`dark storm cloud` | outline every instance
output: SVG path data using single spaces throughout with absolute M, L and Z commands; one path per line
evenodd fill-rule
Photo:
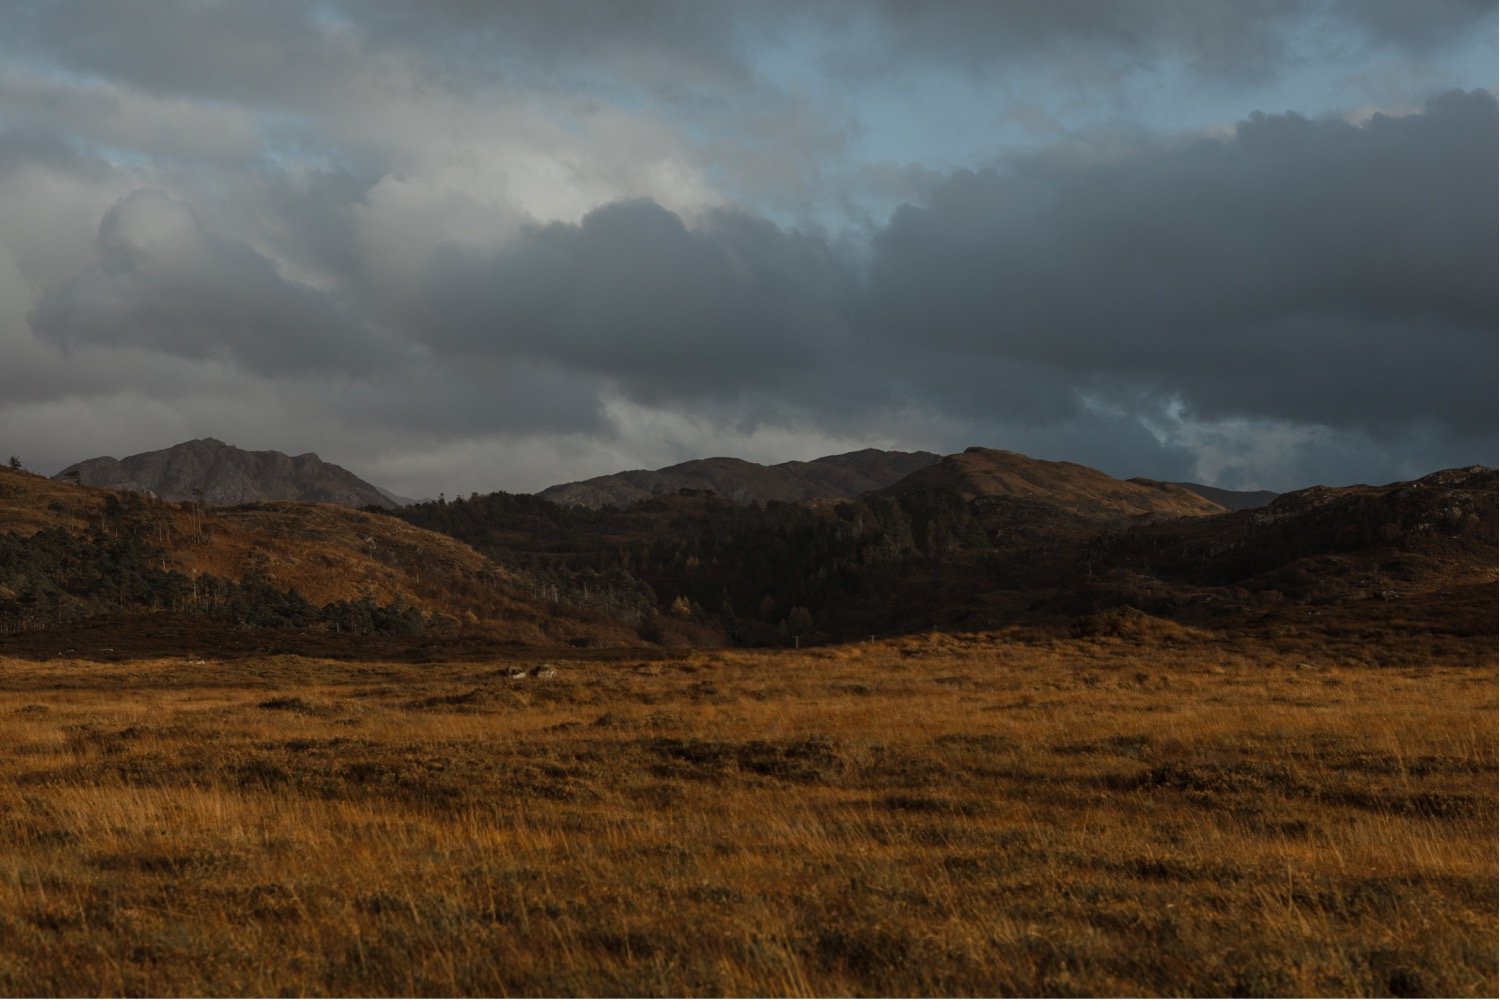
M 436 352 L 481 357 L 521 356 L 610 377 L 637 400 L 654 404 L 754 392 L 798 401 L 828 415 L 910 403 L 975 422 L 1003 419 L 1040 425 L 1079 418 L 1090 402 L 1127 413 L 1164 412 L 1179 403 L 1193 418 L 1285 420 L 1386 432 L 1424 420 L 1481 439 L 1493 430 L 1496 308 L 1496 102 L 1490 95 L 1453 93 L 1432 101 L 1423 113 L 1356 124 L 1256 115 L 1227 138 L 1053 151 L 990 172 L 954 174 L 926 204 L 905 206 L 875 239 L 872 262 L 863 280 L 828 241 L 733 212 L 717 213 L 693 229 L 651 201 L 622 202 L 594 211 L 579 224 L 537 227 L 495 253 L 452 250 L 436 258 L 421 314 L 432 317 L 425 337 Z
M 654 202 L 638 200 L 608 205 L 589 214 L 577 225 L 555 224 L 530 230 L 492 255 L 454 249 L 435 258 L 426 311 L 436 319 L 429 336 L 436 349 L 467 354 L 513 354 L 541 359 L 612 377 L 643 401 L 681 400 L 784 385 L 811 369 L 825 370 L 850 344 L 846 320 L 855 284 L 853 272 L 823 239 L 786 231 L 741 212 L 719 211 L 692 229 Z
M 31 325 L 42 336 L 65 345 L 92 343 L 151 348 L 184 358 L 230 358 L 261 375 L 313 371 L 355 373 L 390 365 L 394 359 L 375 335 L 350 318 L 319 291 L 283 278 L 272 263 L 246 244 L 206 231 L 190 206 L 159 191 L 144 189 L 132 192 L 111 208 L 100 223 L 92 264 L 38 302 Z
M 1082 375 L 1102 372 L 1180 395 L 1198 417 L 1257 416 L 1372 426 L 1427 418 L 1470 435 L 1493 427 L 1496 311 L 1496 103 L 1491 95 L 1454 93 L 1432 101 L 1423 114 L 1352 124 L 1282 115 L 1253 117 L 1228 138 L 1125 150 L 1056 152 L 1019 162 L 1010 170 L 955 174 L 926 205 L 904 207 L 876 239 L 867 321 L 886 341 L 985 358 L 1025 360 Z

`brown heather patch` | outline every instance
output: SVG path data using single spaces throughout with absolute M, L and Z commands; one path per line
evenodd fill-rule
M 509 579 L 504 571 L 455 539 L 413 527 L 397 519 L 329 504 L 275 503 L 206 508 L 200 517 L 190 502 L 170 503 L 116 491 L 79 486 L 0 467 L 0 530 L 30 535 L 43 528 L 61 527 L 77 534 L 100 522 L 109 496 L 141 507 L 128 515 L 151 543 L 166 550 L 165 567 L 192 576 L 206 573 L 234 581 L 255 568 L 281 588 L 294 587 L 316 604 L 368 596 L 383 604 L 399 598 L 427 609 L 461 613 L 469 608 L 462 592 L 464 582 Z
M 90 519 L 102 510 L 106 491 L 94 490 L 51 480 L 41 475 L 0 466 L 0 531 L 14 531 L 27 537 L 44 528 L 62 527 L 73 533 L 86 530 Z
M 625 645 L 637 641 L 633 629 L 597 616 L 528 598 L 526 582 L 454 538 L 416 527 L 393 516 L 369 513 L 332 504 L 265 503 L 197 510 L 191 502 L 170 503 L 122 492 L 79 486 L 0 467 L 0 531 L 29 536 L 44 528 L 63 528 L 76 534 L 97 526 L 114 531 L 104 514 L 110 498 L 131 506 L 124 519 L 151 545 L 163 551 L 161 567 L 194 578 L 206 574 L 237 581 L 250 571 L 261 573 L 276 589 L 294 589 L 315 605 L 368 598 L 381 605 L 400 602 L 520 643 L 560 643 L 573 638 L 590 645 Z
M 1229 646 L 1190 632 L 1153 647 L 1112 634 L 1052 638 L 1014 630 L 775 653 L 559 662 L 555 678 L 509 678 L 511 664 L 474 661 L 424 664 L 342 663 L 283 656 L 225 662 L 0 662 L 0 994 L 143 994 L 1494 995 L 1496 988 L 1496 685 L 1493 662 L 1438 661 L 1382 671 L 1311 657 L 1303 667 L 1252 645 Z

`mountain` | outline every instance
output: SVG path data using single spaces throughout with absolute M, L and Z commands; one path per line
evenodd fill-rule
M 940 456 L 927 452 L 903 452 L 868 449 L 806 461 L 794 461 L 767 466 L 739 459 L 719 457 L 691 461 L 658 470 L 633 470 L 550 487 L 537 495 L 556 504 L 600 509 L 608 505 L 621 507 L 656 496 L 676 494 L 683 490 L 710 491 L 719 497 L 740 502 L 793 501 L 848 498 L 891 485 L 911 473 L 940 461 Z
M 292 457 L 277 451 L 246 451 L 209 437 L 185 442 L 166 449 L 138 454 L 122 459 L 102 457 L 76 463 L 54 477 L 88 486 L 150 493 L 167 500 L 193 499 L 195 490 L 201 490 L 206 503 L 228 505 L 260 501 L 297 501 L 331 503 L 352 507 L 374 506 L 389 509 L 400 505 L 395 498 L 339 466 L 324 462 L 311 452 Z
M 981 500 L 1017 501 L 1044 505 L 1087 521 L 1104 521 L 1133 518 L 1171 518 L 1223 514 L 1226 508 L 1180 485 L 1141 479 L 1120 480 L 1092 468 L 1068 462 L 1045 461 L 1009 451 L 972 447 L 962 453 L 945 457 L 939 462 L 915 472 L 882 491 L 888 495 L 901 496 L 917 491 L 942 490 L 954 492 L 966 502 Z
M 1173 484 L 1191 491 L 1231 511 L 1263 508 L 1278 498 L 1281 494 L 1268 490 L 1248 491 L 1235 491 L 1189 482 L 1177 482 Z

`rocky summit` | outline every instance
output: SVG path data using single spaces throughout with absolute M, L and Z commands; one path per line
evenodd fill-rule
M 734 458 L 719 457 L 695 460 L 656 470 L 632 470 L 549 487 L 538 495 L 556 504 L 600 509 L 606 506 L 625 506 L 653 497 L 688 491 L 710 494 L 738 502 L 795 501 L 850 498 L 894 484 L 915 471 L 937 463 L 941 456 L 925 451 L 911 452 L 889 451 L 871 448 L 807 461 L 791 461 L 768 466 Z
M 338 465 L 322 461 L 315 453 L 292 456 L 276 451 L 247 451 L 209 437 L 119 459 L 104 456 L 73 464 L 54 477 L 88 486 L 144 492 L 169 500 L 193 499 L 200 490 L 204 501 L 218 506 L 260 501 L 295 501 L 333 503 L 353 507 L 375 506 L 389 509 L 400 506 L 391 496 Z

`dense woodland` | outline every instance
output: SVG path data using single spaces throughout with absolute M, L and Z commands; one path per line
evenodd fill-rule
M 781 642 L 790 635 L 843 638 L 954 624 L 1008 594 L 1010 613 L 1076 615 L 1125 605 L 1167 616 L 1210 616 L 1282 602 L 1331 603 L 1398 592 L 1403 578 L 1456 571 L 1495 546 L 1495 477 L 1492 469 L 1444 471 L 1395 489 L 1311 490 L 1285 496 L 1267 508 L 1189 519 L 1090 519 L 1061 507 L 1032 500 L 987 495 L 968 502 L 951 489 L 930 489 L 898 495 L 872 494 L 840 504 L 738 504 L 692 491 L 642 502 L 626 510 L 561 507 L 533 496 L 500 493 L 406 507 L 395 516 L 460 539 L 533 580 L 541 596 L 581 604 L 641 625 L 642 637 L 656 639 L 663 618 L 701 622 L 744 644 Z
M 558 506 L 534 496 L 503 493 L 415 505 L 394 513 L 419 526 L 453 535 L 533 580 L 539 595 L 591 607 L 641 624 L 648 639 L 657 614 L 720 625 L 731 638 L 745 642 L 773 641 L 791 634 L 864 634 L 876 620 L 893 627 L 934 614 L 957 579 L 985 571 L 984 558 L 993 552 L 989 538 L 968 504 L 945 490 L 894 497 L 872 495 L 830 507 L 780 502 L 740 504 L 697 493 L 656 498 L 623 510 Z

